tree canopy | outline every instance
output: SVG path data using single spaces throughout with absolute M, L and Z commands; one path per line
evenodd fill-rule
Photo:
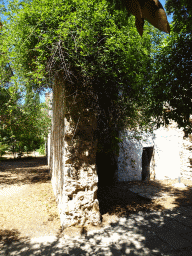
M 14 153 L 18 152 L 31 151 L 38 149 L 41 145 L 45 143 L 44 139 L 47 135 L 50 124 L 50 120 L 48 116 L 47 106 L 45 104 L 41 104 L 39 98 L 39 94 L 33 90 L 30 86 L 25 86 L 22 88 L 18 80 L 14 74 L 11 65 L 8 61 L 8 56 L 5 52 L 1 55 L 0 76 L 0 155 L 4 154 L 6 150 Z
M 173 21 L 174 23 L 173 30 L 178 33 L 191 33 L 192 29 L 192 2 L 189 0 L 167 0 L 166 5 L 166 7 L 168 14 L 173 14 Z
M 38 94 L 31 91 L 27 92 L 27 96 L 25 98 L 25 104 L 21 103 L 24 99 L 18 89 L 14 86 L 10 86 L 7 88 L 0 87 L 0 144 L 5 146 L 1 148 L 3 149 L 9 150 L 14 153 L 19 152 L 30 152 L 34 150 L 39 149 L 41 145 L 45 143 L 44 139 L 47 135 L 50 124 L 50 120 L 48 116 L 47 110 L 47 106 L 44 104 L 40 104 L 38 98 Z
M 183 127 L 186 133 L 191 132 L 191 123 L 189 118 L 192 113 L 192 58 L 191 40 L 192 40 L 191 34 L 192 30 L 191 23 L 192 14 L 191 1 L 177 1 L 167 1 L 167 8 L 169 13 L 173 13 L 173 17 L 172 32 L 170 37 L 165 38 L 155 61 L 153 88 L 151 93 L 152 97 L 154 114 L 160 122 L 162 121 L 168 124 L 170 119 L 174 120 L 178 123 L 179 127 Z M 169 106 L 169 111 L 164 111 L 164 105 L 166 102 Z
M 17 1 L 10 1 L 6 14 L 8 19 L 4 24 L 1 36 L 3 42 L 0 49 L 4 54 L 16 77 L 23 81 L 26 85 L 34 89 L 41 89 L 52 86 L 58 76 L 67 83 L 70 88 L 72 97 L 77 100 L 78 96 L 87 98 L 86 108 L 96 110 L 98 118 L 98 126 L 100 127 L 101 141 L 107 137 L 105 132 L 111 125 L 113 137 L 117 137 L 116 131 L 125 127 L 132 128 L 146 126 L 151 123 L 151 116 L 162 117 L 163 109 L 163 103 L 168 100 L 170 95 L 172 99 L 177 97 L 177 90 L 173 88 L 171 94 L 166 93 L 170 90 L 170 77 L 169 68 L 171 68 L 171 76 L 177 73 L 170 64 L 175 63 L 175 59 L 164 61 L 164 57 L 172 56 L 166 53 L 166 49 L 169 49 L 176 35 L 175 34 L 162 40 L 162 35 L 148 23 L 145 24 L 145 29 L 142 39 L 138 34 L 134 24 L 134 17 L 129 15 L 126 9 L 116 7 L 120 1 L 94 0 L 87 1 L 79 0 L 56 1 L 47 0 Z M 177 51 L 179 58 L 183 58 L 183 52 Z M 79 109 L 74 107 L 78 121 Z M 156 50 L 161 44 L 161 50 Z M 177 121 L 176 117 L 172 115 Z
M 153 39 L 154 31 L 148 24 L 142 40 L 138 34 L 134 25 L 134 17 L 128 17 L 126 10 L 116 9 L 114 4 L 105 0 L 101 1 L 94 0 L 88 1 L 75 0 L 59 1 L 42 0 L 44 1 L 33 0 L 35 1 L 14 1 L 10 2 L 8 13 L 8 21 L 4 26 L 3 37 L 7 39 L 4 41 L 2 50 L 8 54 L 15 73 L 19 75 L 24 81 L 28 80 L 32 81 L 31 86 L 40 88 L 50 86 L 58 72 L 63 71 L 63 78 L 73 86 L 77 87 L 79 83 L 89 87 L 95 84 L 96 90 L 105 90 L 109 86 L 108 90 L 114 86 L 120 88 L 122 97 L 119 100 L 125 100 L 130 112 L 134 112 L 134 105 L 140 104 L 140 102 L 144 96 L 144 89 L 149 80 L 151 73 L 152 58 L 151 55 L 152 48 L 151 43 Z

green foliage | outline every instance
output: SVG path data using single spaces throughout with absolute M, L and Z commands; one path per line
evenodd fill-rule
M 45 144 L 46 143 L 42 144 L 38 150 L 39 154 L 41 155 L 45 155 L 46 153 L 45 148 Z
M 186 132 L 191 132 L 192 126 L 189 118 L 192 113 L 192 104 L 191 100 L 192 96 L 192 71 L 191 64 L 192 60 L 191 39 L 191 22 L 186 23 L 186 20 L 191 21 L 192 9 L 190 8 L 191 4 L 187 1 L 168 1 L 167 6 L 170 12 L 173 12 L 173 23 L 171 36 L 167 37 L 162 43 L 161 49 L 157 55 L 155 68 L 154 69 L 154 74 L 153 87 L 151 91 L 151 101 L 153 102 L 152 106 L 153 112 L 159 122 L 168 124 L 170 119 L 171 119 L 177 122 L 179 127 L 183 127 Z M 169 106 L 169 110 L 165 109 L 165 103 Z M 182 3 L 187 5 L 181 5 Z
M 22 80 L 22 84 L 25 84 L 25 89 L 27 87 L 26 96 L 24 100 L 21 84 L 19 82 L 19 77 L 16 75 L 13 76 L 13 70 L 16 71 L 15 66 L 10 64 L 11 60 L 10 52 L 7 46 L 8 41 L 4 39 L 3 32 L 0 35 L 0 105 L 0 155 L 4 154 L 7 149 L 11 150 L 13 153 L 17 152 L 30 151 L 34 150 L 40 147 L 43 142 L 44 144 L 44 139 L 47 135 L 50 124 L 50 119 L 47 113 L 47 106 L 44 104 L 40 104 L 39 98 L 39 94 L 33 91 L 29 85 Z M 25 100 L 25 104 L 21 103 Z
M 191 0 L 167 0 L 166 5 L 166 7 L 168 14 L 173 14 L 173 23 L 174 25 L 173 30 L 178 33 L 191 33 L 192 29 L 192 4 Z
M 128 20 L 124 12 L 112 9 L 106 1 L 65 1 L 65 5 L 62 1 L 52 1 L 48 0 L 40 1 L 36 0 L 28 3 L 22 2 L 20 9 L 12 4 L 11 7 L 10 25 L 7 24 L 9 33 L 6 33 L 6 24 L 5 30 L 7 41 L 4 47 L 8 46 L 11 51 L 12 62 L 16 70 L 24 73 L 24 78 L 27 74 L 31 80 L 32 76 L 36 82 L 43 83 L 43 79 L 48 75 L 47 71 L 58 71 L 60 68 L 65 70 L 66 79 L 70 81 L 74 79 L 70 73 L 75 70 L 69 70 L 69 66 L 76 67 L 78 74 L 90 79 L 93 75 L 98 74 L 102 71 L 102 77 L 109 73 L 115 77 L 119 77 L 117 67 L 122 74 L 128 71 L 131 78 L 135 80 L 136 72 L 136 66 L 143 66 L 142 71 L 148 66 L 147 59 L 141 58 L 147 56 L 150 46 L 150 37 L 146 34 L 142 42 L 133 24 L 135 19 L 132 17 Z
M 19 93 L 15 88 L 10 86 L 9 89 L 1 88 L 1 95 L 0 124 L 0 142 L 4 145 L 9 145 L 10 150 L 14 153 L 17 152 L 32 151 L 40 147 L 41 144 L 44 143 L 44 139 L 47 135 L 50 124 L 50 119 L 47 113 L 45 104 L 41 104 L 37 102 L 36 95 L 34 92 L 32 98 L 32 92 L 30 92 L 30 100 L 23 105 L 18 102 L 21 97 Z
M 156 31 L 146 23 L 145 33 L 141 39 L 135 27 L 135 18 L 129 15 L 125 9 L 117 1 L 95 0 L 86 1 L 80 0 L 48 0 L 16 1 L 10 1 L 7 13 L 8 21 L 4 23 L 2 34 L 3 42 L 0 50 L 8 56 L 15 75 L 32 88 L 41 89 L 50 86 L 57 81 L 58 76 L 67 83 L 75 103 L 73 107 L 74 122 L 77 122 L 81 114 L 76 100 L 77 96 L 85 98 L 85 104 L 84 109 L 89 109 L 96 112 L 98 124 L 97 138 L 99 142 L 98 147 L 108 149 L 118 144 L 118 131 L 126 127 L 133 128 L 145 126 L 150 123 L 150 113 L 148 109 L 148 89 L 152 71 L 154 48 L 152 44 Z
M 0 144 L 0 157 L 1 157 L 5 154 L 9 147 L 7 146 L 9 145 L 4 145 L 1 141 Z

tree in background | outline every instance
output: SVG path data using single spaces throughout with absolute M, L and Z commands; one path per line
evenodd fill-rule
M 184 33 L 185 34 L 191 33 L 192 31 L 192 2 L 189 0 L 167 0 L 166 5 L 166 7 L 168 14 L 173 14 L 173 28 L 174 32 L 176 32 L 180 34 Z
M 20 119 L 21 113 L 20 109 L 17 104 L 18 98 L 19 100 L 19 95 L 15 89 L 16 88 L 11 87 L 6 89 L 1 87 L 0 90 L 1 94 L 0 98 L 1 98 L 0 121 L 0 134 L 1 144 L 5 146 L 10 145 L 12 145 L 13 150 L 14 149 L 15 143 L 15 139 L 18 129 L 18 120 Z
M 192 127 L 189 118 L 192 113 L 192 50 L 191 46 L 192 34 L 192 5 L 191 1 L 185 0 L 176 0 L 172 1 L 168 0 L 166 6 L 169 13 L 173 13 L 173 19 L 171 36 L 164 39 L 161 48 L 156 57 L 154 73 L 153 88 L 151 91 L 151 100 L 153 107 L 154 115 L 159 123 L 169 123 L 169 119 L 175 120 L 178 124 L 179 127 L 183 127 L 186 135 L 190 132 Z M 165 109 L 165 103 L 169 105 L 169 110 Z
M 28 151 L 32 151 L 38 149 L 44 145 L 45 145 L 45 140 L 47 137 L 49 131 L 50 123 L 50 119 L 48 115 L 48 106 L 44 103 L 40 103 L 40 99 L 39 94 L 38 92 L 34 92 L 30 87 L 28 90 L 26 90 L 25 102 L 23 106 L 23 110 L 25 117 L 25 131 L 22 132 L 23 136 L 22 140 L 24 143 L 23 142 L 23 147 L 28 153 Z
M 13 74 L 11 67 L 6 63 L 7 59 L 6 60 L 5 55 L 1 55 L 0 76 L 1 83 L 0 84 L 0 155 L 2 156 L 6 151 L 10 150 L 14 154 L 17 152 L 21 153 L 35 150 L 41 147 L 45 142 L 44 140 L 47 135 L 50 124 L 50 118 L 48 117 L 47 108 L 46 104 L 40 104 L 39 93 L 32 91 L 30 87 L 25 93 L 25 95 L 21 92 L 23 91 L 21 87 L 19 87 L 18 82 Z
M 39 149 L 41 145 L 45 143 L 45 139 L 48 133 L 48 129 L 50 125 L 50 120 L 46 111 L 47 107 L 45 104 L 41 104 L 37 99 L 38 98 L 37 93 L 28 92 L 26 97 L 25 104 L 21 103 L 21 99 L 24 100 L 23 98 L 16 88 L 12 86 L 8 88 L 0 88 L 0 98 L 1 102 L 0 115 L 0 141 L 2 148 L 2 153 L 9 149 L 13 154 L 17 152 L 21 153 L 33 151 Z M 30 102 L 28 102 L 27 98 L 30 98 Z
M 7 120 L 7 116 L 6 105 L 7 101 L 9 101 L 9 95 L 5 89 L 4 88 L 0 88 L 0 156 L 4 155 L 7 149 L 8 151 L 7 138 L 5 131 L 4 133 L 5 124 L 2 125 L 2 121 L 3 123 L 6 118 Z
M 48 113 L 46 104 L 40 104 L 39 93 L 40 92 L 32 90 L 32 87 L 18 76 L 16 75 L 14 67 L 12 65 L 10 57 L 8 53 L 9 49 L 5 47 L 6 41 L 1 32 L 0 37 L 0 43 L 1 47 L 0 52 L 1 53 L 0 58 L 0 153 L 1 155 L 5 153 L 5 151 L 9 149 L 13 154 L 17 152 L 21 153 L 35 150 L 41 147 L 45 142 L 44 140 L 48 133 L 48 129 L 50 125 L 50 118 L 48 117 Z M 23 94 L 24 90 L 26 92 Z

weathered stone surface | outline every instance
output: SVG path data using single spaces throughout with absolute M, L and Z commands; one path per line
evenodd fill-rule
M 60 83 L 61 79 L 58 79 L 53 88 L 53 113 L 51 141 L 51 156 L 49 159 L 50 165 L 52 172 L 52 183 L 60 214 L 61 224 L 63 228 L 69 227 L 74 225 L 85 226 L 88 224 L 96 225 L 100 224 L 100 219 L 99 204 L 97 198 L 97 188 L 98 178 L 96 168 L 96 142 L 93 138 L 96 123 L 94 115 L 88 111 L 84 109 L 81 110 L 81 98 L 79 104 L 80 117 L 77 123 L 73 121 L 73 111 L 76 116 L 77 112 L 78 111 L 72 110 L 73 104 L 70 105 L 70 97 L 66 97 L 68 92 L 64 83 Z M 71 111 L 71 115 L 68 115 L 67 111 Z M 67 102 L 69 106 L 65 106 Z M 86 114 L 84 117 L 84 111 Z
M 74 173 L 71 166 L 65 169 L 64 182 L 65 186 L 64 187 L 64 193 L 65 197 L 63 197 L 63 205 L 65 205 L 63 217 L 64 226 L 67 227 L 74 224 L 71 223 L 79 224 L 78 225 L 82 226 L 90 223 L 94 225 L 98 224 L 100 219 L 99 208 L 97 197 L 97 184 L 98 180 L 97 176 L 96 171 L 93 167 L 85 167 L 80 170 L 79 175 L 77 180 L 76 176 L 72 174 Z
M 116 174 L 116 180 L 121 181 L 142 180 L 143 169 L 142 165 L 143 159 L 143 153 L 145 148 L 153 147 L 153 155 L 150 162 L 150 179 L 174 179 L 179 177 L 187 179 L 192 179 L 192 144 L 191 137 L 187 138 L 183 138 L 184 134 L 183 129 L 178 129 L 176 123 L 172 122 L 169 126 L 161 128 L 154 130 L 152 134 L 140 133 L 141 138 L 137 140 L 133 137 L 136 135 L 132 132 L 128 131 L 121 133 L 121 137 L 124 141 L 120 145 L 120 152 L 118 160 L 118 171 Z
M 77 122 L 74 122 L 73 114 L 71 115 L 66 111 L 71 109 L 66 107 L 66 91 L 65 84 L 57 82 L 57 86 L 54 86 L 53 104 L 52 129 L 51 135 L 48 142 L 49 152 L 48 162 L 52 173 L 52 184 L 60 212 L 61 224 L 64 227 L 69 227 L 75 225 L 84 226 L 88 224 L 99 225 L 100 221 L 99 205 L 97 197 L 98 178 L 96 168 L 96 147 L 97 143 L 94 139 L 94 132 L 96 129 L 96 122 L 94 114 L 84 108 L 78 118 L 77 109 L 71 112 L 76 115 Z M 183 139 L 184 134 L 182 130 L 177 129 L 174 123 L 172 125 L 155 130 L 152 134 L 142 133 L 142 138 L 138 140 L 134 138 L 134 133 L 129 131 L 119 134 L 123 140 L 120 144 L 120 152 L 118 160 L 118 170 L 115 175 L 118 181 L 127 181 L 131 180 L 152 179 L 177 178 L 179 176 L 183 178 L 192 179 L 192 170 L 191 166 L 192 156 L 192 147 L 191 138 Z M 149 155 L 149 148 L 153 149 L 153 153 Z M 146 174 L 142 173 L 145 166 Z M 81 101 L 78 107 L 81 110 Z M 70 102 L 68 95 L 67 100 Z M 146 162 L 150 159 L 150 163 Z M 149 173 L 146 172 L 150 169 Z
M 153 136 L 152 134 L 142 133 L 144 134 L 139 134 L 140 138 L 141 139 L 136 139 L 138 138 L 134 137 L 139 135 L 134 132 L 130 131 L 126 130 L 126 131 L 120 133 L 120 137 L 123 141 L 120 144 L 120 149 L 118 161 L 118 171 L 116 174 L 116 179 L 119 181 L 127 181 L 138 180 L 142 180 L 142 160 L 143 148 L 146 147 L 153 147 L 154 145 Z M 153 173 L 153 159 L 150 163 L 151 174 L 151 178 L 153 178 L 154 174 Z

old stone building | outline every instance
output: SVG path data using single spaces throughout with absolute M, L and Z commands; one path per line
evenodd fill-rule
M 52 184 L 60 212 L 61 224 L 64 228 L 74 225 L 84 226 L 88 224 L 97 225 L 100 223 L 99 203 L 97 198 L 98 180 L 98 176 L 96 162 L 96 142 L 93 135 L 96 128 L 96 121 L 94 115 L 84 108 L 83 114 L 78 121 L 78 125 L 74 124 L 72 120 L 73 114 L 68 115 L 65 99 L 70 100 L 64 86 L 58 82 L 53 89 L 52 104 L 50 114 L 52 117 L 52 125 L 51 132 L 48 137 L 48 142 L 47 153 L 48 163 L 51 169 L 52 180 Z M 173 121 L 169 126 L 160 128 L 153 131 L 153 133 L 140 133 L 140 139 L 136 138 L 135 133 L 127 130 L 120 133 L 122 141 L 119 145 L 120 149 L 114 181 L 150 180 L 184 178 L 192 179 L 191 163 L 192 155 L 192 145 L 190 137 L 185 139 L 183 129 L 178 129 Z M 103 166 L 107 169 L 111 169 L 111 166 L 106 166 L 105 159 L 103 159 Z M 107 175 L 111 174 L 110 170 L 106 170 Z M 81 101 L 77 107 L 81 109 Z M 104 175 L 108 181 L 111 178 Z
M 154 129 L 152 133 L 140 133 L 140 139 L 135 138 L 136 133 L 128 131 L 128 130 L 121 134 L 122 141 L 120 144 L 120 152 L 118 160 L 118 169 L 116 173 L 116 180 L 119 181 L 144 180 L 154 180 L 183 178 L 188 179 L 192 179 L 192 170 L 191 166 L 192 154 L 192 148 L 191 137 L 186 138 L 182 129 L 178 129 L 176 123 L 172 122 L 166 127 L 161 127 L 158 129 Z

